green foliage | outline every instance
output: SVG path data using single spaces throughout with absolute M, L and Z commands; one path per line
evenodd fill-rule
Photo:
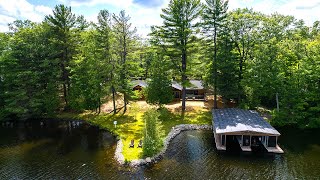
M 139 91 L 140 90 L 135 90 L 134 92 L 133 90 L 133 95 L 131 95 L 131 99 L 134 100 L 139 100 L 143 98 L 144 97 L 144 93 L 143 90 Z
M 143 134 L 144 135 L 143 144 L 143 156 L 145 157 L 149 157 L 154 155 L 158 152 L 162 145 L 163 144 L 162 139 L 164 135 L 164 133 L 162 129 L 162 126 L 159 120 L 159 114 L 155 109 L 151 109 L 146 112 L 145 113 L 143 118 L 145 122 L 145 126 Z
M 234 72 L 231 65 L 227 64 L 228 56 L 230 56 L 230 53 L 228 53 L 227 42 L 228 40 L 224 31 L 226 31 L 226 21 L 228 5 L 228 1 L 216 0 L 206 0 L 206 3 L 204 7 L 204 11 L 202 15 L 203 23 L 203 27 L 208 48 L 206 52 L 209 56 L 209 59 L 214 59 L 208 64 L 210 65 L 208 69 L 211 69 L 207 75 L 206 82 L 214 87 L 214 108 L 217 108 L 217 94 L 218 92 L 226 98 L 228 98 L 228 93 L 226 93 L 227 90 L 223 88 L 226 81 L 219 83 L 221 79 L 225 80 L 225 78 L 234 77 L 229 74 L 225 74 L 225 72 Z M 221 39 L 221 41 L 217 43 L 217 38 Z M 222 48 L 218 50 L 218 43 Z M 224 71 L 226 66 L 228 70 Z M 218 75 L 218 69 L 220 73 Z M 220 50 L 220 52 L 217 51 Z
M 187 69 L 188 57 L 192 51 L 195 40 L 197 39 L 195 35 L 197 31 L 197 23 L 195 22 L 200 15 L 201 11 L 200 0 L 173 0 L 169 2 L 168 8 L 162 9 L 162 14 L 160 15 L 163 20 L 163 25 L 159 27 L 153 27 L 152 32 L 153 37 L 154 35 L 154 43 L 158 46 L 162 47 L 167 56 L 169 56 L 172 61 L 173 66 L 175 67 L 172 69 L 180 75 L 183 87 L 182 92 L 182 110 L 185 111 L 185 106 L 186 88 L 185 84 L 187 81 Z
M 87 26 L 83 16 L 77 16 L 71 11 L 71 7 L 68 7 L 64 5 L 60 4 L 60 5 L 55 6 L 53 11 L 53 15 L 49 15 L 45 16 L 45 22 L 49 27 L 51 32 L 47 38 L 49 38 L 51 43 L 54 48 L 52 52 L 52 56 L 53 56 L 59 60 L 61 83 L 63 87 L 63 93 L 65 104 L 65 108 L 68 109 L 69 107 L 68 101 L 71 99 L 69 97 L 71 84 L 70 79 L 70 66 L 72 59 L 75 54 L 75 50 L 77 42 L 77 36 L 79 35 L 79 31 L 82 31 Z
M 78 110 L 82 110 L 86 109 L 95 110 L 99 108 L 101 104 L 101 98 L 104 97 L 107 90 L 105 84 L 106 77 L 109 69 L 111 68 L 105 58 L 104 52 L 94 52 L 102 48 L 98 42 L 99 35 L 97 31 L 86 31 L 81 34 L 81 38 L 83 42 L 78 48 L 78 53 L 71 65 L 72 69 L 71 83 L 72 83 L 70 95 L 70 105 L 73 109 Z
M 15 32 L 10 39 L 7 39 L 5 48 L 2 52 L 1 57 L 1 83 L 2 110 L 2 116 L 6 117 L 25 118 L 36 117 L 42 115 L 51 114 L 57 109 L 59 104 L 58 95 L 58 86 L 57 82 L 58 70 L 59 72 L 57 61 L 50 58 L 52 48 L 47 37 L 50 32 L 45 24 L 37 24 L 26 22 L 24 26 L 19 26 L 15 27 Z
M 170 81 L 172 77 L 186 86 L 189 78 L 203 78 L 206 84 L 225 100 L 235 99 L 240 107 L 251 109 L 261 106 L 271 109 L 276 109 L 276 94 L 279 95 L 280 111 L 274 111 L 273 124 L 282 125 L 290 124 L 306 128 L 320 127 L 320 88 L 320 33 L 318 20 L 310 27 L 306 26 L 302 20 L 297 20 L 293 17 L 278 14 L 266 15 L 256 12 L 251 9 L 238 9 L 227 12 L 227 1 L 219 0 L 206 0 L 206 5 L 201 5 L 199 0 L 171 0 L 160 16 L 164 20 L 161 26 L 152 28 L 150 42 L 137 40 L 135 28 L 131 28 L 130 17 L 122 10 L 119 15 L 111 14 L 106 10 L 99 11 L 97 24 L 88 25 L 83 16 L 76 16 L 69 7 L 60 4 L 55 7 L 52 15 L 47 15 L 42 23 L 18 20 L 9 24 L 10 33 L 0 33 L 0 119 L 21 119 L 51 115 L 60 109 L 85 110 L 95 110 L 99 112 L 101 105 L 108 96 L 119 92 L 123 95 L 126 106 L 132 91 L 129 85 L 131 78 L 150 78 L 149 87 L 146 92 L 148 103 L 162 105 L 171 101 L 172 95 Z M 134 96 L 139 99 L 142 94 L 135 92 Z M 186 101 L 182 101 L 183 111 Z
M 168 76 L 166 72 L 166 63 L 162 57 L 158 55 L 157 54 L 157 58 L 152 63 L 151 79 L 148 83 L 148 87 L 146 89 L 146 99 L 147 103 L 156 105 L 161 106 L 165 104 L 167 104 L 171 102 L 173 98 L 173 94 L 172 90 L 171 81 Z
M 113 27 L 113 31 L 115 35 L 116 42 L 114 44 L 116 48 L 115 47 L 116 56 L 118 60 L 118 65 L 117 63 L 119 70 L 118 69 L 119 77 L 119 87 L 118 91 L 124 94 L 124 110 L 125 112 L 127 107 L 128 101 L 128 97 L 131 90 L 129 86 L 129 73 L 130 61 L 128 61 L 128 57 L 132 52 L 132 51 L 136 36 L 136 29 L 135 27 L 132 31 L 130 20 L 130 16 L 126 15 L 125 11 L 124 10 L 120 11 L 120 12 L 118 16 L 114 14 L 113 14 L 112 18 L 114 22 Z

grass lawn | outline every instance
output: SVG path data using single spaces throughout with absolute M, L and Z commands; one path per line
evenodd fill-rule
M 125 160 L 129 161 L 142 158 L 142 148 L 137 148 L 138 143 L 141 138 L 142 140 L 143 134 L 144 125 L 143 114 L 151 107 L 140 107 L 138 103 L 132 102 L 129 107 L 126 113 L 124 114 L 120 111 L 117 115 L 103 114 L 103 113 L 99 115 L 87 112 L 87 113 L 80 114 L 76 115 L 72 114 L 63 114 L 58 117 L 63 118 L 75 118 L 82 119 L 88 121 L 93 124 L 100 126 L 101 128 L 109 130 L 112 133 L 118 135 L 122 139 L 123 143 L 123 153 Z M 165 109 L 159 110 L 160 114 L 160 119 L 166 136 L 174 126 L 181 124 L 211 124 L 212 118 L 210 111 L 202 107 L 194 107 L 185 113 L 184 117 L 178 112 L 173 112 L 169 110 Z M 135 142 L 135 148 L 129 148 L 129 144 L 133 138 Z M 113 123 L 115 121 L 117 121 L 117 126 L 115 127 Z

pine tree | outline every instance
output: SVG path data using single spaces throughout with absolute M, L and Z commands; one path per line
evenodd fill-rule
M 52 42 L 56 48 L 54 57 L 59 59 L 60 61 L 61 76 L 61 80 L 63 88 L 63 92 L 65 104 L 65 108 L 68 108 L 68 98 L 70 87 L 70 68 L 69 68 L 72 57 L 75 52 L 75 40 L 74 36 L 77 31 L 77 28 L 82 31 L 85 27 L 85 21 L 83 16 L 75 17 L 77 16 L 71 12 L 71 7 L 67 7 L 61 4 L 54 7 L 53 15 L 49 15 L 45 16 L 45 22 L 47 22 L 51 29 L 52 33 L 50 38 Z
M 158 105 L 160 108 L 163 104 L 167 104 L 171 102 L 173 98 L 173 94 L 172 90 L 171 81 L 168 76 L 166 63 L 162 55 L 158 54 L 157 53 L 156 58 L 152 63 L 151 66 L 152 67 L 151 72 L 151 79 L 148 83 L 148 86 L 146 90 L 146 99 L 147 103 Z
M 213 40 L 214 53 L 212 65 L 213 67 L 213 72 L 212 77 L 214 80 L 214 107 L 216 110 L 217 106 L 217 87 L 218 85 L 217 80 L 218 76 L 217 71 L 217 41 L 218 33 L 220 33 L 222 29 L 225 24 L 227 13 L 228 5 L 228 1 L 220 0 L 206 0 L 206 5 L 204 9 L 203 16 L 203 22 L 204 20 L 203 26 L 205 33 L 206 37 L 211 41 Z M 209 42 L 209 45 L 213 43 Z
M 111 44 L 112 40 L 111 19 L 111 14 L 107 11 L 109 10 L 101 10 L 98 15 L 98 22 L 96 26 L 97 32 L 98 32 L 97 37 L 98 45 L 97 50 L 99 51 L 101 60 L 105 66 L 103 66 L 104 72 L 107 70 L 106 75 L 107 73 L 104 84 L 109 85 L 112 93 L 113 106 L 114 114 L 116 114 L 116 105 L 115 100 L 116 88 L 115 90 L 117 80 L 115 75 L 116 73 L 116 63 L 113 57 L 112 58 L 112 53 Z
M 133 42 L 135 38 L 136 29 L 131 29 L 130 17 L 126 15 L 124 10 L 122 10 L 118 16 L 114 14 L 112 16 L 114 21 L 113 28 L 113 32 L 115 33 L 116 45 L 116 52 L 119 59 L 119 63 L 118 64 L 120 68 L 119 67 L 120 81 L 119 79 L 120 87 L 120 92 L 122 92 L 124 97 L 124 111 L 125 113 L 127 109 L 128 99 L 129 84 L 128 69 L 128 54 L 131 53 Z
M 167 8 L 163 9 L 161 15 L 160 15 L 163 20 L 163 26 L 158 27 L 157 33 L 154 29 L 153 35 L 160 36 L 163 42 L 163 45 L 166 46 L 167 51 L 167 55 L 171 57 L 173 63 L 179 71 L 181 78 L 183 88 L 182 91 L 182 112 L 185 112 L 186 102 L 187 67 L 188 52 L 189 53 L 196 38 L 194 36 L 196 31 L 197 23 L 195 22 L 200 15 L 201 11 L 200 0 L 171 0 Z M 176 63 L 179 58 L 181 63 Z

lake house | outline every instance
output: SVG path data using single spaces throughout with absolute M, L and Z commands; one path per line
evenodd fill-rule
M 279 146 L 277 141 L 280 133 L 274 128 L 266 121 L 255 111 L 251 110 L 246 110 L 234 108 L 228 108 L 226 109 L 213 109 L 212 113 L 213 115 L 213 131 L 215 139 L 216 148 L 219 150 L 227 150 L 228 146 L 235 143 L 240 147 L 242 151 L 250 152 L 255 149 L 259 149 L 258 147 L 262 148 L 266 151 L 272 153 L 283 153 L 283 150 Z
M 201 80 L 191 80 L 188 82 L 190 82 L 186 88 L 186 99 L 193 100 L 204 100 L 205 96 L 205 89 Z M 183 88 L 181 84 L 175 81 L 172 81 L 172 87 L 175 99 L 181 99 L 182 97 L 182 88 Z
M 205 96 L 205 89 L 201 80 L 189 80 L 189 82 L 190 82 L 186 88 L 186 99 L 189 100 L 204 100 Z M 172 81 L 172 87 L 173 95 L 175 99 L 181 99 L 182 97 L 182 87 L 181 83 L 175 82 L 177 81 Z M 136 90 L 141 91 L 142 89 L 147 87 L 147 84 L 145 80 L 135 80 L 131 82 L 131 84 L 132 90 Z

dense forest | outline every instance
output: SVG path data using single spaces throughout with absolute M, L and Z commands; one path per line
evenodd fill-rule
M 320 127 L 320 22 L 316 21 L 311 27 L 291 16 L 285 16 L 277 13 L 268 15 L 249 9 L 228 10 L 228 1 L 218 0 L 208 0 L 202 5 L 199 0 L 171 0 L 160 16 L 163 20 L 162 26 L 153 26 L 147 39 L 138 37 L 136 30 L 130 22 L 130 16 L 123 11 L 118 14 L 112 14 L 105 10 L 100 11 L 97 18 L 97 23 L 87 22 L 83 16 L 76 16 L 68 6 L 58 4 L 53 10 L 53 14 L 45 16 L 43 22 L 37 23 L 26 20 L 17 20 L 9 24 L 10 32 L 0 33 L 0 120 L 49 116 L 62 111 L 72 111 L 93 110 L 100 112 L 101 105 L 108 99 L 115 99 L 116 94 L 122 94 L 125 109 L 130 100 L 131 94 L 130 82 L 134 79 L 159 79 L 168 84 L 172 78 L 183 83 L 183 98 L 189 79 L 202 79 L 208 88 L 212 89 L 215 97 L 220 94 L 224 101 L 235 101 L 240 108 L 253 109 L 261 106 L 272 110 L 274 116 L 272 123 L 278 125 L 293 125 L 305 128 Z M 277 110 L 276 98 L 279 102 L 279 109 Z M 185 109 L 185 100 L 181 107 Z

